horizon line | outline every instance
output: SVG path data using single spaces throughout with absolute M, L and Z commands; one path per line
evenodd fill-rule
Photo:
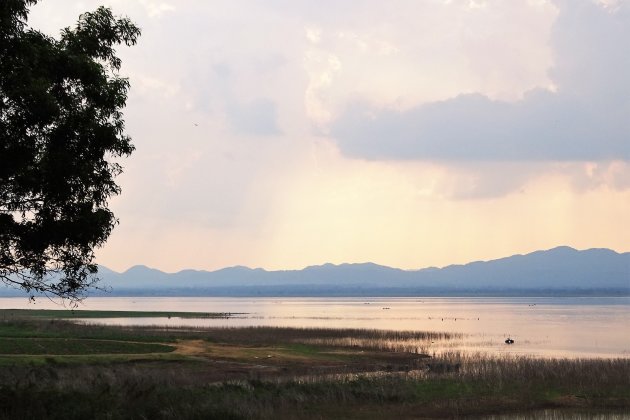
M 418 268 L 405 269 L 377 263 L 372 261 L 356 262 L 348 262 L 336 263 L 326 262 L 319 264 L 313 264 L 305 266 L 301 268 L 275 269 L 268 269 L 261 267 L 253 267 L 238 264 L 215 269 L 206 269 L 186 268 L 176 271 L 164 271 L 158 268 L 151 267 L 143 264 L 136 264 L 122 271 L 113 270 L 105 265 L 97 264 L 100 270 L 101 267 L 118 274 L 123 274 L 134 268 L 145 268 L 167 274 L 177 274 L 186 271 L 206 272 L 211 273 L 227 269 L 242 268 L 250 270 L 260 270 L 268 272 L 301 271 L 311 268 L 321 267 L 329 265 L 337 267 L 345 265 L 362 265 L 371 264 L 381 267 L 410 272 L 431 269 L 442 269 L 455 266 L 463 266 L 474 263 L 489 262 L 513 257 L 530 255 L 539 252 L 546 252 L 559 249 L 568 249 L 579 252 L 594 250 L 608 250 L 620 255 L 630 253 L 630 251 L 618 251 L 614 249 L 605 247 L 594 247 L 582 249 L 578 249 L 567 245 L 560 245 L 545 249 L 539 249 L 525 253 L 519 253 L 501 257 L 482 260 L 475 260 L 462 263 L 454 263 L 441 266 L 429 266 Z

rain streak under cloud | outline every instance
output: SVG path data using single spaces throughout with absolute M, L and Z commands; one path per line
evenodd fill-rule
M 624 252 L 630 249 L 630 90 L 630 2 L 624 0 L 603 2 L 592 0 L 556 1 L 364 1 L 360 2 L 254 1 L 43 0 L 33 8 L 30 24 L 52 35 L 74 22 L 79 14 L 105 3 L 117 13 L 131 16 L 144 30 L 138 46 L 119 51 L 132 88 L 125 115 L 129 132 L 137 147 L 120 180 L 124 192 L 112 205 L 121 223 L 99 255 L 99 263 L 121 271 L 136 263 L 172 271 L 187 268 L 213 269 L 236 264 L 269 268 L 300 268 L 310 264 L 370 261 L 405 268 L 489 259 L 563 244 L 579 248 L 608 247 Z

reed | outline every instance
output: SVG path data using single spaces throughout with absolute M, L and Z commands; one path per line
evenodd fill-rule
M 500 356 L 446 349 L 432 357 L 420 356 L 408 348 L 433 341 L 455 343 L 463 336 L 456 334 L 421 332 L 405 332 L 359 329 L 288 328 L 257 327 L 245 328 L 198 328 L 118 327 L 78 324 L 57 320 L 9 320 L 0 322 L 0 337 L 15 339 L 57 339 L 60 346 L 64 337 L 74 340 L 120 340 L 126 342 L 177 344 L 185 339 L 210 349 L 203 357 L 144 355 L 111 359 L 95 358 L 79 363 L 60 363 L 56 357 L 42 357 L 39 364 L 5 364 L 0 370 L 0 418 L 76 419 L 89 418 L 140 418 L 163 419 L 213 418 L 359 418 L 454 417 L 516 412 L 554 408 L 576 410 L 630 412 L 630 359 L 546 359 L 509 355 Z M 219 358 L 218 349 L 232 353 L 233 359 Z M 278 356 L 253 360 L 253 355 L 274 353 Z
M 512 357 L 490 358 L 479 355 L 469 357 L 454 356 L 442 359 L 441 363 L 461 363 L 461 370 L 444 373 L 420 371 L 405 373 L 381 373 L 277 378 L 273 380 L 241 379 L 210 383 L 203 382 L 202 367 L 133 365 L 79 366 L 51 366 L 35 369 L 14 368 L 3 371 L 0 398 L 0 417 L 11 418 L 112 418 L 294 418 L 331 418 L 352 416 L 356 418 L 390 418 L 397 413 L 403 417 L 422 413 L 427 417 L 449 417 L 552 408 L 626 410 L 630 407 L 630 391 L 628 381 L 630 362 L 624 359 L 606 360 L 544 360 Z M 7 374 L 14 380 L 7 383 Z

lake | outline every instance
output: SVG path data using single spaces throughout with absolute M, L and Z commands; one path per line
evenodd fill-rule
M 197 326 L 212 326 L 236 327 L 243 326 L 276 326 L 438 331 L 464 333 L 466 337 L 448 344 L 450 350 L 478 351 L 499 354 L 515 354 L 548 357 L 598 357 L 603 358 L 630 357 L 630 297 L 478 298 L 320 298 L 257 298 L 165 297 L 93 297 L 85 300 L 79 309 L 107 310 L 162 311 L 219 312 L 241 313 L 230 318 L 221 319 L 141 318 L 93 319 L 88 322 L 122 325 Z M 54 302 L 41 298 L 31 305 L 23 298 L 0 298 L 0 308 L 32 309 L 64 309 Z M 445 351 L 444 343 L 434 343 L 433 351 Z M 503 342 L 509 337 L 515 340 L 515 344 L 507 345 Z

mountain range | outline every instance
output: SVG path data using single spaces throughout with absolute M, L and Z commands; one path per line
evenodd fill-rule
M 578 250 L 564 246 L 551 249 L 487 261 L 479 261 L 461 265 L 452 265 L 441 268 L 427 268 L 416 270 L 405 270 L 369 263 L 309 266 L 301 270 L 270 271 L 239 266 L 212 271 L 185 270 L 175 273 L 167 273 L 141 265 L 135 266 L 122 273 L 118 273 L 105 267 L 99 269 L 100 285 L 110 290 L 110 294 L 116 295 L 261 296 L 385 296 L 499 294 L 518 295 L 545 292 L 553 294 L 595 294 L 599 293 L 630 294 L 630 252 L 618 253 L 609 249 L 596 249 Z
M 486 261 L 478 261 L 460 265 L 451 265 L 441 268 L 432 267 L 416 270 L 405 270 L 369 263 L 326 264 L 306 267 L 300 270 L 267 271 L 261 268 L 254 269 L 242 266 L 229 267 L 214 271 L 183 270 L 173 274 L 140 265 L 134 266 L 121 273 L 99 265 L 99 289 L 90 291 L 90 295 L 125 296 L 476 296 L 568 296 L 630 296 L 630 252 L 621 253 L 601 248 L 581 250 L 563 246 L 551 249 Z M 24 296 L 23 291 L 0 286 L 0 296 Z

